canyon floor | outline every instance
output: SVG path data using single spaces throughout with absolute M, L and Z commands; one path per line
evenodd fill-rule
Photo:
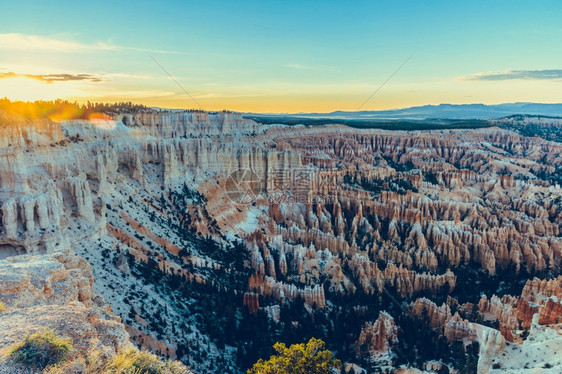
M 337 125 L 315 126 L 262 125 L 231 112 L 167 111 L 146 109 L 131 113 L 116 113 L 112 119 L 85 121 L 16 120 L 0 129 L 0 301 L 6 309 L 0 316 L 0 356 L 24 333 L 50 328 L 72 338 L 85 352 L 94 347 L 110 356 L 132 344 L 183 362 L 195 373 L 241 373 L 259 359 L 270 356 L 274 342 L 295 343 L 317 337 L 348 367 L 357 372 L 528 373 L 562 372 L 562 237 L 562 146 L 551 135 L 561 124 L 541 117 L 521 117 L 495 121 L 480 129 L 405 131 L 353 128 Z M 15 372 L 5 357 L 0 360 L 1 372 Z

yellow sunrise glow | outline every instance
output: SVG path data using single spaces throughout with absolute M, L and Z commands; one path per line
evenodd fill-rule
M 0 79 L 0 97 L 7 97 L 13 100 L 33 101 L 38 100 L 54 100 L 76 95 L 78 91 L 75 82 L 48 83 L 42 82 L 35 79 L 24 77 L 13 77 L 9 78 Z

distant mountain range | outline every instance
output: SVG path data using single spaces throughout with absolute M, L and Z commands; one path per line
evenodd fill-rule
M 428 119 L 495 119 L 516 114 L 523 114 L 562 117 L 562 103 L 556 104 L 532 103 L 521 102 L 517 103 L 509 103 L 493 105 L 477 104 L 450 104 L 428 105 L 399 109 L 372 111 L 336 111 L 329 113 L 305 113 L 283 114 L 264 114 L 244 113 L 249 116 L 270 117 L 291 117 L 314 118 L 353 119 L 379 119 L 383 120 L 396 119 L 413 119 L 417 120 Z

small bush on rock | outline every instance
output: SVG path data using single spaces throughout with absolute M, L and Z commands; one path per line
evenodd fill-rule
M 52 330 L 45 330 L 26 336 L 23 340 L 11 347 L 9 353 L 9 357 L 15 362 L 28 367 L 38 368 L 42 370 L 48 366 L 57 364 L 66 360 L 73 349 L 70 339 L 66 339 L 56 336 Z
M 142 351 L 134 349 L 120 351 L 112 360 L 104 371 L 104 374 L 136 373 L 149 374 L 183 374 L 188 372 L 187 368 L 179 361 L 161 361 L 157 356 L 146 351 Z

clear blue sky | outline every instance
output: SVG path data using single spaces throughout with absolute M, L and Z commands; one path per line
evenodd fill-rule
M 159 4 L 147 1 L 120 3 L 100 0 L 95 2 L 65 1 L 16 1 L 3 4 L 0 16 L 0 89 L 0 95 L 20 99 L 54 98 L 58 97 L 82 100 L 128 100 L 169 107 L 195 107 L 193 103 L 142 50 L 148 50 L 205 108 L 276 112 L 354 110 L 409 56 L 414 56 L 363 109 L 377 109 L 439 103 L 493 103 L 519 101 L 562 102 L 562 1 L 485 1 L 479 2 L 425 1 L 169 1 Z

